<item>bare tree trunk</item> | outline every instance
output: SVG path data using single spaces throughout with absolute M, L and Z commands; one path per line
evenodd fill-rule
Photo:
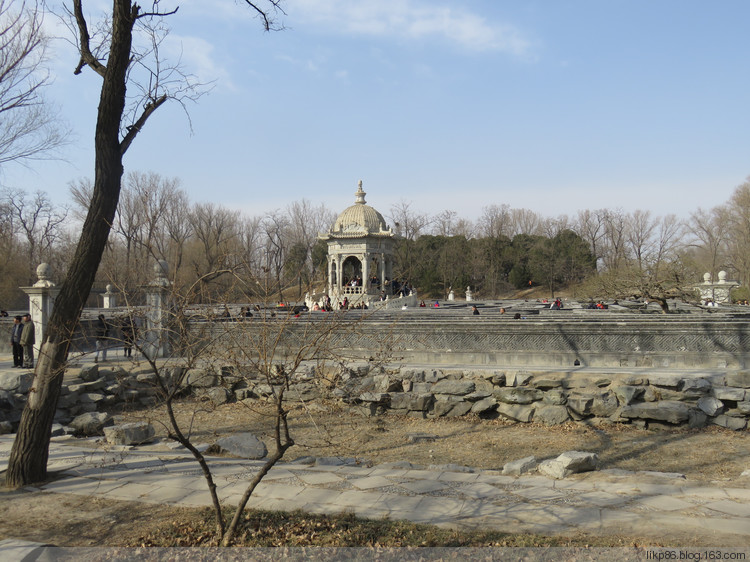
M 128 0 L 114 0 L 111 46 L 102 84 L 95 136 L 95 178 L 93 195 L 78 245 L 48 324 L 27 403 L 23 412 L 17 436 L 14 442 L 6 475 L 6 486 L 17 487 L 46 480 L 51 427 L 60 391 L 70 343 L 70 339 L 91 289 L 107 240 L 117 207 L 123 170 L 122 157 L 127 145 L 121 146 L 119 135 L 125 100 L 127 71 L 130 60 L 132 31 L 139 9 Z

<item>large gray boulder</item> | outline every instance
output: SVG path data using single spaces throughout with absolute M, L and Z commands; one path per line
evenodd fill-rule
M 497 389 L 493 392 L 493 396 L 500 401 L 509 404 L 529 404 L 541 400 L 545 394 L 541 390 L 525 387 L 506 387 Z
M 595 470 L 598 460 L 598 456 L 594 453 L 575 451 L 569 451 L 562 454 L 555 459 L 546 460 L 539 464 L 538 468 L 539 472 L 556 479 L 564 478 L 572 474 L 588 471 Z
M 712 424 L 729 429 L 736 431 L 744 430 L 747 426 L 747 421 L 745 418 L 735 417 L 727 415 L 719 415 L 714 418 L 711 421 Z
M 721 414 L 724 408 L 724 405 L 721 400 L 712 397 L 704 396 L 698 400 L 697 405 L 699 409 L 709 416 L 715 416 Z
M 611 390 L 603 393 L 595 394 L 591 405 L 590 412 L 592 415 L 600 417 L 610 417 L 617 409 L 619 404 L 616 395 Z
M 620 413 L 620 417 L 631 419 L 639 419 L 663 421 L 674 424 L 678 424 L 686 422 L 689 417 L 689 407 L 682 402 L 661 400 L 657 402 L 639 403 L 624 406 Z
M 739 402 L 744 400 L 746 395 L 747 390 L 743 388 L 727 387 L 713 387 L 712 392 L 714 397 L 720 400 L 728 400 L 735 401 Z
M 434 384 L 431 390 L 432 393 L 437 394 L 460 395 L 466 395 L 475 391 L 475 384 L 473 381 L 463 380 L 455 380 L 443 379 Z
M 498 403 L 497 409 L 498 413 L 510 419 L 521 422 L 526 423 L 530 422 L 536 409 L 532 406 L 513 404 L 508 404 L 500 402 L 502 403 Z
M 105 426 L 113 425 L 113 420 L 107 413 L 91 412 L 76 416 L 69 424 L 73 429 L 76 435 L 89 436 L 102 435 Z
M 566 422 L 570 417 L 567 408 L 562 405 L 544 405 L 536 408 L 534 415 L 534 421 L 547 425 L 558 425 Z
M 99 377 L 99 364 L 92 364 L 90 365 L 86 365 L 81 368 L 79 375 L 80 379 L 85 382 L 91 382 L 97 380 Z
M 153 441 L 155 434 L 155 429 L 149 422 L 132 422 L 104 428 L 104 434 L 108 443 L 116 445 L 137 445 Z
M 21 394 L 26 393 L 31 387 L 33 377 L 32 373 L 22 371 L 18 372 L 0 373 L 0 390 L 4 390 Z
M 471 407 L 471 413 L 479 414 L 493 410 L 497 406 L 497 402 L 493 397 L 489 397 L 478 401 L 474 403 Z
M 217 386 L 219 377 L 211 371 L 204 369 L 191 369 L 185 378 L 185 384 L 192 387 L 206 388 Z
M 264 443 L 251 433 L 238 433 L 222 438 L 216 441 L 216 445 L 220 451 L 237 457 L 251 459 L 263 459 L 267 454 L 267 449 Z
M 567 403 L 568 408 L 575 414 L 582 416 L 586 416 L 591 415 L 591 411 L 594 401 L 594 396 L 590 394 L 583 394 L 575 393 L 568 396 Z
M 644 391 L 643 387 L 628 385 L 613 386 L 613 391 L 621 403 L 627 405 L 631 404 L 642 398 Z

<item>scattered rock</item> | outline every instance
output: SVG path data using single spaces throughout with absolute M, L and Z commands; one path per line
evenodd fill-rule
M 534 456 L 527 457 L 506 463 L 503 467 L 502 474 L 512 476 L 519 476 L 537 469 L 538 462 Z
M 598 460 L 597 455 L 593 453 L 574 451 L 570 451 L 562 454 L 555 459 L 546 460 L 541 462 L 538 467 L 539 472 L 556 479 L 561 479 L 576 473 L 595 470 Z
M 223 387 L 212 387 L 206 391 L 206 395 L 212 404 L 215 406 L 221 405 L 227 403 L 232 395 L 229 390 Z
M 90 382 L 95 380 L 99 378 L 99 364 L 93 364 L 91 365 L 87 365 L 82 367 L 78 376 L 82 381 L 86 382 Z
M 216 386 L 218 382 L 218 377 L 214 373 L 204 369 L 191 369 L 185 378 L 185 384 L 192 387 L 204 388 L 208 388 Z
M 144 422 L 132 422 L 104 428 L 104 434 L 108 443 L 116 445 L 137 445 L 153 441 L 155 434 L 154 428 L 150 423 Z
M 234 434 L 217 440 L 215 444 L 221 452 L 240 458 L 255 459 L 263 459 L 267 454 L 267 449 L 264 443 L 251 433 L 236 433 Z
M 89 436 L 102 435 L 104 426 L 114 425 L 111 416 L 105 413 L 91 412 L 76 416 L 69 424 L 74 430 L 76 435 Z

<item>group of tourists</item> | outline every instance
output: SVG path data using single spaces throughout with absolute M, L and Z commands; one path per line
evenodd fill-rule
M 30 314 L 14 317 L 14 323 L 11 332 L 11 343 L 13 358 L 13 367 L 31 369 L 34 367 L 34 358 L 35 328 Z

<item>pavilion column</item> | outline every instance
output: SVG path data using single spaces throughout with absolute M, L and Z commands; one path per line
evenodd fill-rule
M 368 254 L 365 253 L 364 255 L 360 256 L 360 261 L 362 265 L 362 285 L 363 293 L 367 293 L 367 287 L 369 279 L 369 271 Z

